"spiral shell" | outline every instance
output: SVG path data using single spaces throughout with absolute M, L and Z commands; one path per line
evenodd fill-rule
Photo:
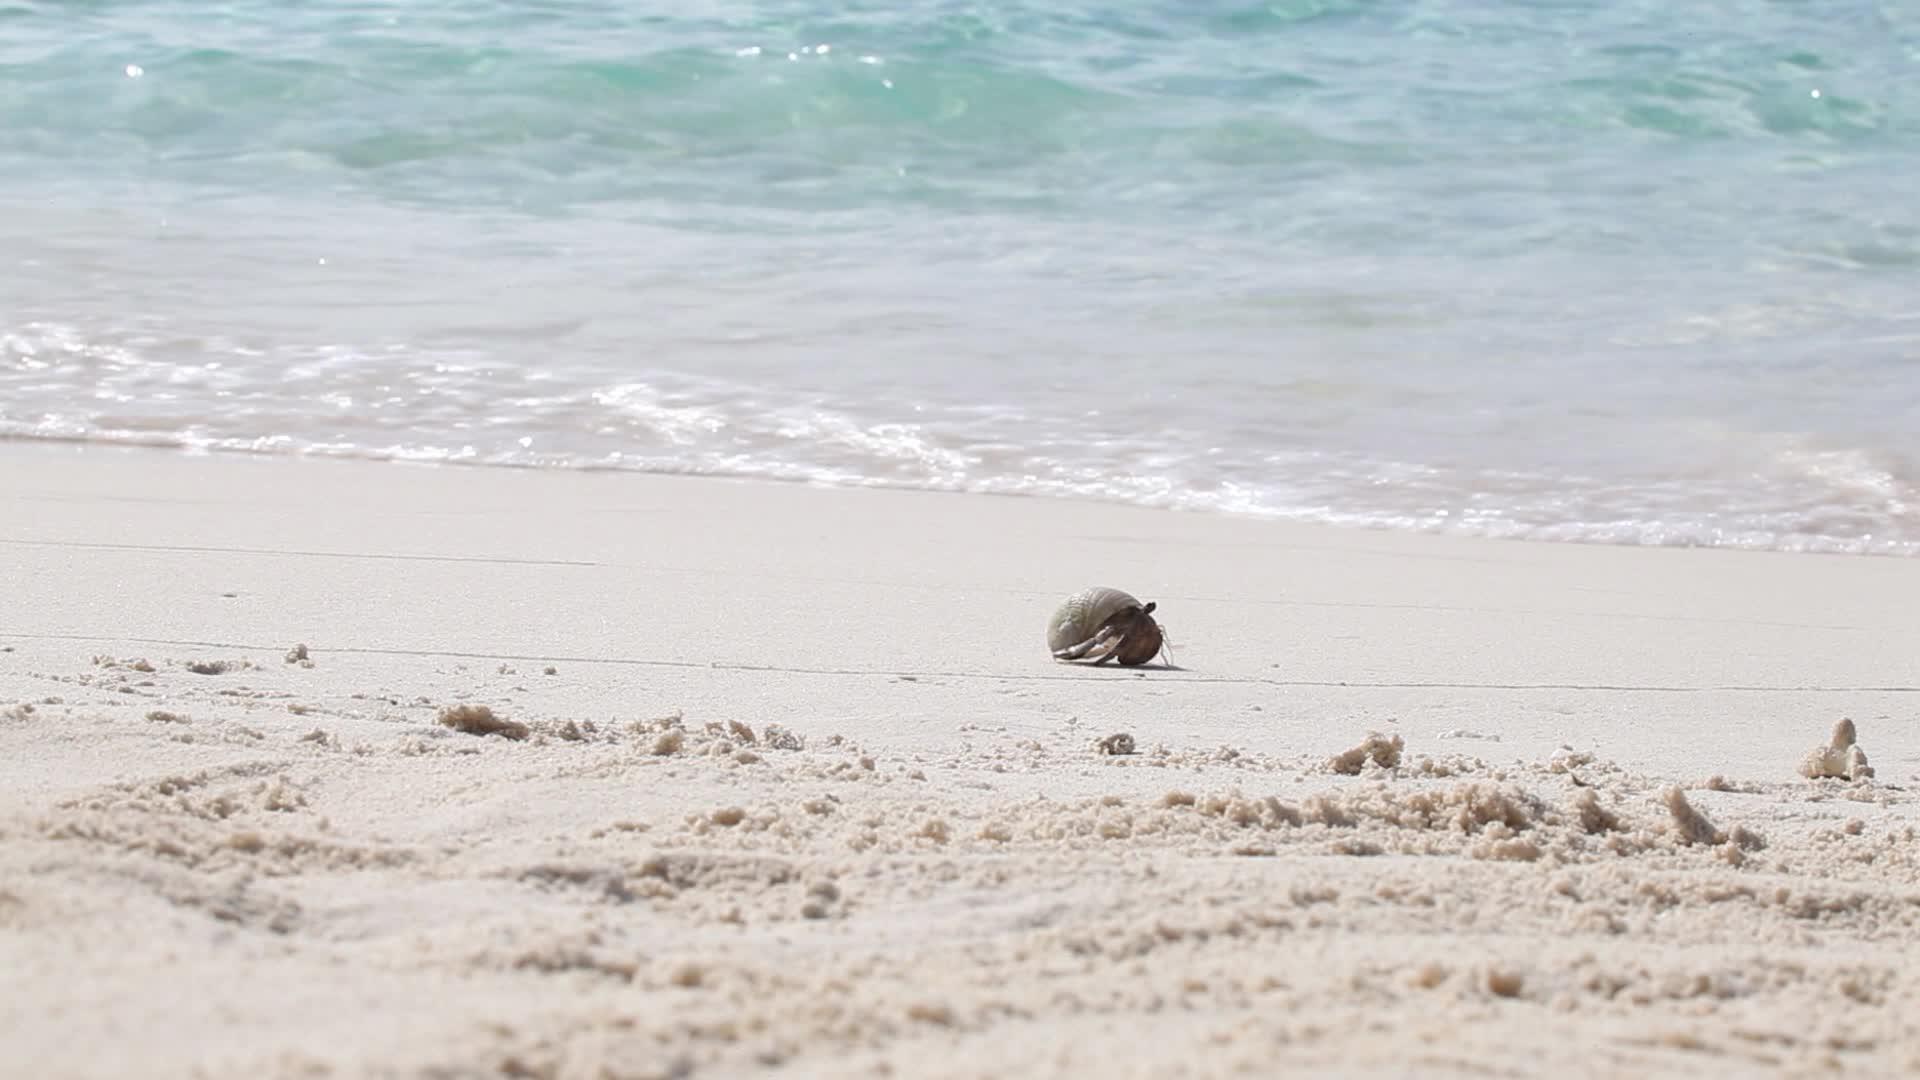
M 1047 636 L 1049 650 L 1057 660 L 1092 660 L 1099 664 L 1114 658 L 1127 667 L 1144 664 L 1159 654 L 1165 641 L 1161 630 L 1151 616 L 1155 604 L 1143 603 L 1124 591 L 1108 587 L 1095 587 L 1078 592 L 1065 600 L 1050 619 Z
M 1107 587 L 1096 587 L 1083 590 L 1067 598 L 1056 611 L 1049 622 L 1047 638 L 1049 649 L 1058 652 L 1091 638 L 1114 616 L 1128 609 L 1142 606 L 1136 598 L 1124 591 Z

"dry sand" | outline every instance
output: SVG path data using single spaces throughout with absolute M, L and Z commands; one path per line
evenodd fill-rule
M 731 1076 L 781 1065 L 794 1076 L 1219 1075 L 1909 1075 L 1920 1070 L 1920 725 L 1920 562 L 1549 545 L 1327 530 L 1067 503 L 608 475 L 572 475 L 9 447 L 0 461 L 0 1011 L 6 1076 Z M 1055 665 L 1042 640 L 1053 604 L 1089 584 L 1113 584 L 1159 602 L 1179 669 L 1128 672 Z M 1847 716 L 1875 776 L 1809 780 L 1798 771 Z

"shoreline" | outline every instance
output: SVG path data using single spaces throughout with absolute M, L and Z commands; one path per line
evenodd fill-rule
M 1920 548 L 1905 552 L 1875 549 L 1835 550 L 1817 547 L 1793 547 L 1603 539 L 1581 536 L 1539 536 L 1420 528 L 1355 521 L 1309 521 L 1276 515 L 1231 511 L 1208 506 L 1158 505 L 1086 494 L 952 489 L 882 481 L 850 482 L 746 473 L 701 472 L 594 464 L 562 464 L 467 460 L 457 458 L 427 459 L 372 454 L 193 446 L 176 443 L 102 440 L 89 436 L 57 436 L 0 433 L 0 452 L 163 454 L 194 458 L 230 458 L 251 460 L 470 469 L 563 474 L 636 476 L 791 486 L 840 491 L 880 491 L 979 498 L 1052 501 L 1208 517 L 1345 533 L 1378 533 L 1495 542 L 1851 558 L 1920 559 Z
M 124 450 L 78 453 L 0 450 L 0 966 L 19 975 L 0 995 L 0 1015 L 36 1019 L 2 1035 L 41 1076 L 106 1076 L 132 1068 L 229 1076 L 311 1072 L 734 1075 L 778 1062 L 802 1075 L 1158 1074 L 1286 1067 L 1464 1076 L 1496 1069 L 1687 1076 L 1920 1068 L 1920 1024 L 1901 1008 L 1920 988 L 1900 959 L 1920 941 L 1920 737 L 1920 630 L 1909 616 L 1920 563 L 1746 551 L 1526 543 L 1279 523 L 1050 499 L 994 499 L 607 471 L 391 469 L 380 463 Z M 1061 666 L 1043 650 L 1045 617 L 1066 593 L 1096 583 L 1155 600 L 1175 644 L 1175 670 Z M 1794 770 L 1842 715 L 1855 721 L 1875 779 L 1810 781 Z M 1128 756 L 1094 749 L 1116 732 L 1136 741 Z

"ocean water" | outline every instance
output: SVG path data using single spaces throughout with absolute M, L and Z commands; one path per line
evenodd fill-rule
M 0 2 L 0 437 L 561 468 L 612 468 L 1113 500 L 1274 518 L 1544 539 L 1920 554 L 1920 7 L 1891 0 L 1512 0 L 1281 0 L 688 2 L 664 14 L 606 0 Z

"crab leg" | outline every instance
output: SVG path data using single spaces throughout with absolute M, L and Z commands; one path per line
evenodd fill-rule
M 1087 640 L 1057 651 L 1053 654 L 1056 659 L 1067 660 L 1077 660 L 1082 659 L 1095 649 L 1111 641 L 1110 637 L 1103 633 Z
M 1072 660 L 1082 659 L 1099 650 L 1103 659 L 1112 653 L 1124 635 L 1122 629 L 1113 623 L 1109 623 L 1101 628 L 1094 636 L 1084 641 L 1054 652 L 1055 659 Z

